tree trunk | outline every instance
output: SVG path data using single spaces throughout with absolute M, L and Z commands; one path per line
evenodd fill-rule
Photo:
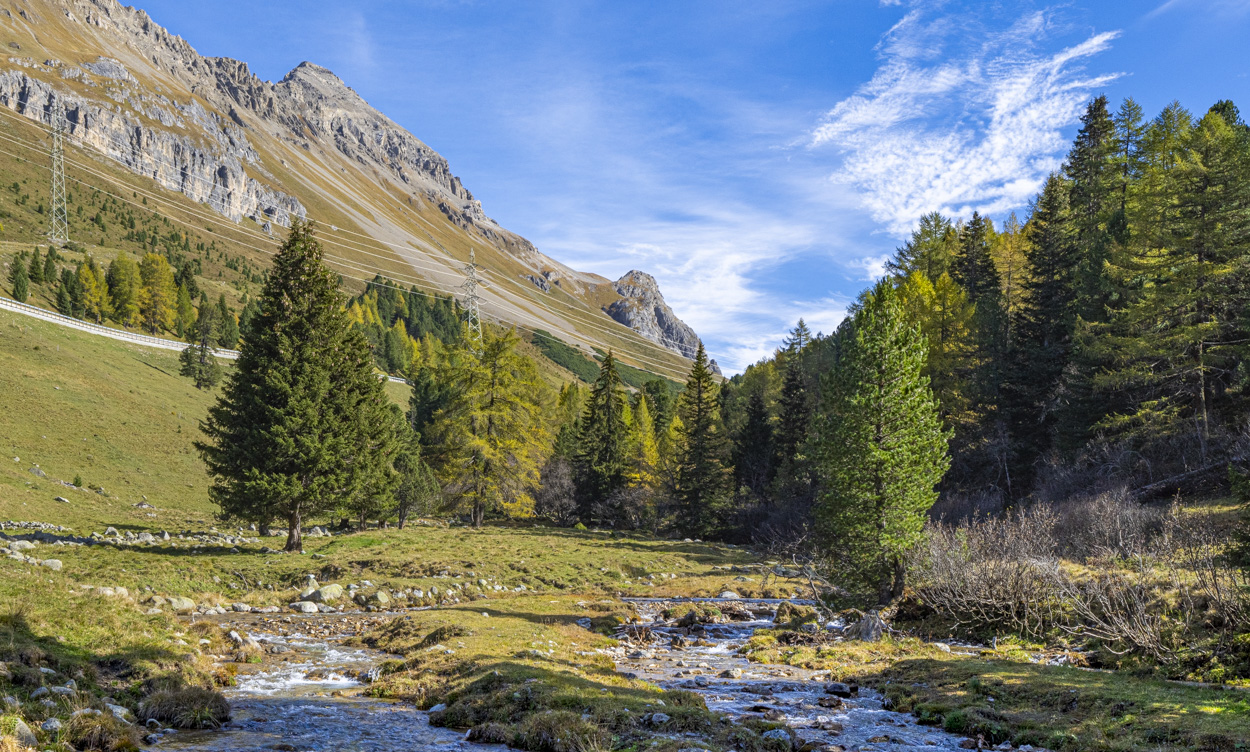
M 299 511 L 292 511 L 288 517 L 288 536 L 285 548 L 286 552 L 302 552 L 302 542 L 301 515 Z
M 261 520 L 258 525 L 258 534 L 262 537 L 266 537 L 270 535 L 271 531 L 271 524 L 269 520 Z
M 474 528 L 480 528 L 483 522 L 484 518 L 485 505 L 480 502 L 475 502 L 472 511 L 472 520 Z

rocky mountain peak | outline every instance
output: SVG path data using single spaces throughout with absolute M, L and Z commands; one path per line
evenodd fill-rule
M 622 297 L 604 309 L 607 314 L 617 321 L 634 329 L 648 339 L 689 358 L 695 357 L 699 342 L 697 334 L 686 324 L 679 319 L 665 301 L 653 276 L 638 270 L 631 270 L 612 284 L 613 289 Z

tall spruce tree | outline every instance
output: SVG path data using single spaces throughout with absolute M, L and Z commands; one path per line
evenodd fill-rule
M 225 298 L 224 293 L 219 296 L 217 303 L 217 317 L 221 323 L 218 338 L 218 345 L 223 348 L 230 349 L 237 347 L 239 338 L 239 328 L 238 323 Z
M 817 430 L 818 460 L 823 487 L 814 514 L 821 541 L 849 579 L 843 581 L 871 590 L 880 605 L 900 597 L 905 583 L 904 555 L 920 538 L 927 512 L 937 498 L 936 487 L 948 467 L 947 435 L 942 427 L 936 403 L 925 376 L 925 341 L 918 328 L 908 323 L 896 291 L 887 280 L 874 286 L 842 334 L 846 339 L 844 353 L 834 370 L 825 377 L 823 402 Z
M 1015 315 L 1014 337 L 1004 392 L 1004 398 L 1016 461 L 1016 475 L 1026 488 L 1033 464 L 1050 446 L 1058 409 L 1058 392 L 1063 375 L 1069 364 L 1077 310 L 1079 255 L 1073 238 L 1068 200 L 1069 189 L 1062 177 L 1053 173 L 1046 182 L 1026 226 L 1026 272 L 1021 303 Z
M 288 531 L 286 551 L 300 551 L 305 520 L 347 506 L 356 495 L 383 493 L 395 481 L 392 466 L 397 446 L 381 381 L 375 376 L 368 342 L 349 326 L 335 275 L 323 263 L 323 250 L 311 223 L 295 220 L 274 262 L 261 296 L 257 325 L 244 347 L 219 399 L 202 424 L 205 439 L 195 443 L 213 479 L 209 493 L 223 517 L 253 521 L 266 529 L 275 520 L 285 521 Z
M 630 463 L 628 428 L 625 422 L 626 398 L 613 353 L 609 352 L 602 362 L 599 375 L 590 390 L 580 422 L 580 431 L 575 461 L 579 503 L 579 512 L 584 520 L 590 520 L 596 508 L 604 504 L 613 493 L 625 487 Z
M 22 303 L 26 302 L 29 296 L 29 279 L 25 265 L 19 260 L 15 261 L 10 274 L 11 289 L 14 299 Z
M 1113 290 L 1106 270 L 1113 243 L 1112 230 L 1114 213 L 1118 206 L 1116 158 L 1118 147 L 1115 125 L 1109 112 L 1107 98 L 1099 96 L 1090 101 L 1081 120 L 1082 125 L 1064 166 L 1064 173 L 1069 183 L 1073 236 L 1080 258 L 1078 274 L 1080 315 L 1087 321 L 1106 321 L 1113 297 Z
M 198 389 L 208 389 L 216 386 L 221 378 L 222 370 L 214 354 L 214 349 L 220 323 L 218 319 L 216 310 L 213 306 L 201 305 L 196 321 L 189 329 L 188 336 L 192 344 L 183 350 L 180 356 L 181 374 L 190 377 Z
M 776 450 L 771 416 L 761 387 L 751 391 L 748 397 L 745 420 L 736 438 L 734 457 L 735 476 L 738 487 L 748 488 L 758 498 L 765 498 L 767 490 L 774 477 Z
M 908 241 L 898 249 L 885 266 L 893 276 L 902 278 L 913 272 L 921 272 L 932 282 L 950 270 L 958 242 L 957 233 L 952 222 L 935 211 L 922 216 Z
M 717 529 L 721 512 L 731 490 L 729 484 L 731 478 L 728 466 L 728 443 L 721 421 L 717 382 L 709 367 L 705 348 L 700 343 L 684 390 L 678 400 L 678 414 L 681 420 L 676 500 L 678 523 L 687 535 L 705 535 Z
M 38 247 L 36 245 L 27 268 L 27 272 L 29 280 L 32 284 L 42 284 L 45 282 L 44 273 L 44 264 Z

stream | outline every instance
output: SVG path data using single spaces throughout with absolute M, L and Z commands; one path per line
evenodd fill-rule
M 267 648 L 277 648 L 279 661 L 241 668 L 236 686 L 225 691 L 232 707 L 232 721 L 221 731 L 181 731 L 161 738 L 159 749 L 192 752 L 238 752 L 246 750 L 285 750 L 289 752 L 416 750 L 505 750 L 502 746 L 464 742 L 464 732 L 429 726 L 427 714 L 405 704 L 357 696 L 363 684 L 355 677 L 390 656 L 342 645 L 347 635 L 334 634 L 336 617 L 321 615 L 260 620 L 222 620 L 232 628 L 249 633 Z M 883 709 L 880 695 L 864 687 L 848 693 L 840 686 L 828 687 L 847 697 L 825 692 L 829 682 L 823 673 L 788 666 L 751 663 L 736 652 L 755 630 L 772 626 L 771 616 L 779 601 L 739 600 L 733 606 L 745 620 L 683 628 L 663 621 L 659 615 L 670 601 L 633 599 L 643 623 L 629 628 L 619 646 L 607 650 L 620 670 L 669 689 L 686 689 L 702 694 L 709 708 L 735 718 L 758 717 L 786 723 L 802 738 L 832 752 L 840 750 L 957 750 L 964 738 L 916 723 L 911 716 Z

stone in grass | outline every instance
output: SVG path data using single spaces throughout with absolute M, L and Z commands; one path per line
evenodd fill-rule
M 41 730 L 51 733 L 54 733 L 58 731 L 62 728 L 63 724 L 58 718 L 52 718 L 45 721 L 41 726 Z
M 733 600 L 740 599 L 740 595 L 733 591 L 727 590 L 721 592 L 718 596 L 718 598 L 725 599 L 729 599 Z
M 69 500 L 61 496 L 56 496 L 54 499 L 55 501 L 63 503 L 70 503 Z
M 24 540 L 16 540 L 9 543 L 9 548 L 15 551 L 28 551 L 34 549 L 37 545 L 33 542 Z
M 651 713 L 646 720 L 650 725 L 657 726 L 664 724 L 670 721 L 671 717 L 664 713 Z
M 185 597 L 173 596 L 168 599 L 169 606 L 175 614 L 190 614 L 196 612 L 196 605 L 194 601 Z
M 338 584 L 330 584 L 318 588 L 311 593 L 306 599 L 316 603 L 333 603 L 342 597 L 344 590 L 342 586 Z
M 11 734 L 24 747 L 35 748 L 38 744 L 38 740 L 34 733 L 26 723 L 18 717 L 15 721 Z
M 317 604 L 310 601 L 300 601 L 289 604 L 289 607 L 292 611 L 309 614 L 318 613 L 319 610 Z
M 55 571 L 61 571 L 63 566 L 62 561 L 55 559 L 41 560 L 40 565 Z

